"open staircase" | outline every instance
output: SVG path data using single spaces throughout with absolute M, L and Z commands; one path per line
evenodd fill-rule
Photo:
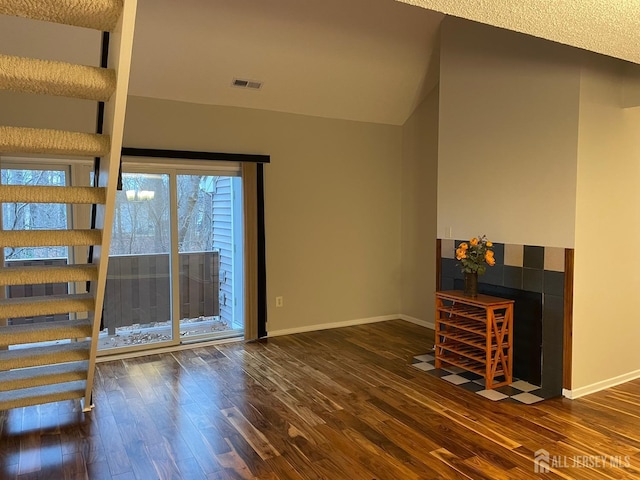
M 0 155 L 91 157 L 98 159 L 99 167 L 95 187 L 37 187 L 0 185 L 0 203 L 46 203 L 95 205 L 95 230 L 0 230 L 0 251 L 5 247 L 75 246 L 93 246 L 92 263 L 39 267 L 5 267 L 2 254 L 0 268 L 0 410 L 63 400 L 82 399 L 84 412 L 92 408 L 92 392 L 96 354 L 105 289 L 110 238 L 119 170 L 136 7 L 136 0 L 0 0 L 0 15 L 10 15 L 110 32 L 108 65 L 102 68 L 0 54 L 0 89 L 104 102 L 103 132 L 98 134 L 9 126 L 0 126 Z M 89 293 L 5 299 L 6 286 L 31 284 L 90 282 Z M 12 325 L 9 319 L 69 313 L 68 320 Z

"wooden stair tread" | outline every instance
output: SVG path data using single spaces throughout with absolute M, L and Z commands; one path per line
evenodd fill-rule
M 113 31 L 122 12 L 123 0 L 93 0 L 89 2 L 85 0 L 40 0 L 36 2 L 12 1 L 0 3 L 0 14 L 9 15 L 55 23 L 64 24 L 104 31 Z
M 0 300 L 0 318 L 11 318 L 33 316 L 60 314 L 74 312 L 89 312 L 93 310 L 95 305 L 93 293 L 85 293 L 87 294 L 56 295 L 33 297 L 26 297 L 3 299 Z
M 0 391 L 6 391 L 67 382 L 81 380 L 86 380 L 89 362 L 86 361 L 73 362 L 24 368 L 0 372 Z
M 47 365 L 53 364 L 88 360 L 89 356 L 91 341 L 80 341 L 61 344 L 24 348 L 15 348 L 8 350 L 0 351 L 0 371 L 7 370 Z
M 0 89 L 46 95 L 61 96 L 102 102 L 98 114 L 99 131 L 103 134 L 4 125 L 0 127 L 0 155 L 14 155 L 89 159 L 102 158 L 99 167 L 100 183 L 114 193 L 119 176 L 120 157 L 125 116 L 137 2 L 120 0 L 44 0 L 30 1 L 0 0 L 0 14 L 94 29 L 103 32 L 113 32 L 111 36 L 102 34 L 103 45 L 101 57 L 96 54 L 101 64 L 111 68 L 100 68 L 63 62 L 0 54 Z M 0 327 L 0 346 L 5 342 L 40 343 L 40 346 L 0 350 L 0 371 L 88 360 L 89 375 L 75 368 L 56 374 L 56 383 L 65 378 L 63 384 L 49 385 L 44 383 L 47 370 L 41 368 L 39 373 L 30 372 L 41 384 L 37 386 L 4 391 L 0 397 L 0 408 L 5 409 L 72 398 L 85 398 L 84 408 L 90 408 L 97 339 L 53 345 L 41 343 L 68 338 L 88 338 L 97 331 L 86 321 L 64 321 L 55 324 Z M 98 225 L 97 229 L 9 231 L 0 231 L 0 247 L 50 247 L 101 246 L 95 257 L 101 272 L 105 274 L 108 261 L 108 242 L 103 245 L 103 228 L 109 228 L 114 206 L 112 200 L 107 205 L 105 189 L 8 186 L 0 187 L 0 203 L 27 203 L 84 204 L 97 206 L 92 212 L 92 224 Z M 17 298 L 0 301 L 0 319 L 80 312 L 90 312 L 89 319 L 93 318 L 95 308 L 102 305 L 106 275 L 98 275 L 98 266 L 27 268 L 15 267 L 16 271 L 0 272 L 0 286 L 29 285 L 92 281 L 94 294 Z M 24 380 L 16 372 L 7 377 L 14 385 Z
M 86 381 L 81 380 L 70 382 L 53 384 L 3 392 L 0 392 L 0 410 L 54 402 L 65 400 L 81 398 L 85 392 Z
M 107 101 L 114 92 L 116 85 L 116 78 L 114 70 L 68 63 L 7 55 L 0 54 L 0 89 L 50 95 L 99 101 Z
M 0 346 L 16 345 L 19 344 L 44 342 L 65 339 L 85 338 L 91 336 L 92 332 L 92 322 L 88 319 L 71 320 L 67 320 L 8 326 L 0 327 Z
M 33 266 L 10 267 L 0 268 L 0 285 L 21 285 L 51 283 L 64 283 L 71 282 L 92 281 L 97 279 L 98 273 L 97 265 L 93 264 L 72 264 L 59 266 L 57 265 Z
M 49 186 L 31 186 L 3 185 L 0 191 L 0 202 L 7 203 L 47 203 L 70 204 L 104 204 L 106 200 L 106 192 L 104 188 L 98 187 L 71 187 Z
M 22 153 L 101 157 L 109 153 L 110 149 L 110 137 L 106 135 L 94 134 L 57 130 L 7 126 L 0 126 L 0 153 Z
M 98 245 L 102 242 L 102 230 L 85 230 L 12 230 L 0 231 L 0 246 L 9 247 L 29 247 L 52 246 L 75 246 Z

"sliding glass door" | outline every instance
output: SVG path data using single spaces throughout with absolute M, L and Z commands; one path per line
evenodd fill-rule
M 103 314 L 103 324 L 107 334 L 99 343 L 102 348 L 124 347 L 172 341 L 174 337 L 172 328 L 170 259 L 171 249 L 170 196 L 169 175 L 158 173 L 122 173 L 123 190 L 117 192 L 109 262 L 108 276 Z
M 124 163 L 122 178 L 122 191 L 118 192 L 113 228 L 100 349 L 109 352 L 175 345 L 182 342 L 199 341 L 243 334 L 242 305 L 242 230 L 241 179 L 237 168 L 213 169 L 200 165 L 179 169 L 174 166 Z

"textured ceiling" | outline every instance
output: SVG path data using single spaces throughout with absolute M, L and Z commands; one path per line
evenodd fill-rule
M 535 36 L 640 64 L 640 0 L 485 0 L 479 1 L 443 0 L 398 0 L 398 1 L 455 16 Z

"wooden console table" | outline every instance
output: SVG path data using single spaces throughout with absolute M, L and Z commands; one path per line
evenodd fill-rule
M 440 369 L 443 363 L 459 367 L 482 376 L 485 380 L 486 390 L 510 384 L 512 380 L 513 308 L 514 301 L 480 294 L 474 298 L 466 296 L 460 291 L 438 291 L 435 295 L 436 304 L 435 313 L 435 367 Z

